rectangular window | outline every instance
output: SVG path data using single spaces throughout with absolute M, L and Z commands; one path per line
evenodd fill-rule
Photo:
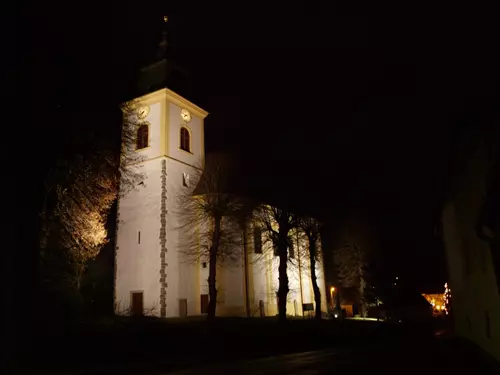
M 142 232 L 138 231 L 138 244 L 142 243 L 141 242 L 141 233 Z
M 260 254 L 262 253 L 262 232 L 260 227 L 256 226 L 254 226 L 253 234 L 254 238 L 254 252 Z

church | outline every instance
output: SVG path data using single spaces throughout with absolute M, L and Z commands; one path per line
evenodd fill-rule
M 193 183 L 193 178 L 205 158 L 204 120 L 209 113 L 167 87 L 160 88 L 157 83 L 144 88 L 143 93 L 126 105 L 133 104 L 136 127 L 136 151 L 140 156 L 140 161 L 130 167 L 139 169 L 144 177 L 144 182 L 119 199 L 115 260 L 115 313 L 121 315 L 147 315 L 165 318 L 203 315 L 207 313 L 209 297 L 208 288 L 208 264 L 201 259 L 191 260 L 181 251 L 183 238 L 179 231 L 179 220 L 176 214 L 178 196 Z M 279 257 L 274 253 L 264 235 L 254 223 L 248 223 L 248 251 L 238 251 L 239 256 L 234 261 L 217 264 L 217 296 L 216 313 L 220 316 L 272 316 L 278 313 L 277 297 Z M 314 307 L 314 297 L 310 272 L 316 272 L 322 299 L 322 311 L 326 311 L 326 301 L 323 263 L 318 261 L 316 270 L 311 270 L 306 255 L 307 241 L 296 233 L 291 235 L 289 256 L 293 261 L 288 268 L 289 286 L 287 301 L 287 315 L 306 316 Z M 154 70 L 161 66 L 161 61 L 154 64 Z M 150 81 L 152 74 L 150 69 L 147 76 Z

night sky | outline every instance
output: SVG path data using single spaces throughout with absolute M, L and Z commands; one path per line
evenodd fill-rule
M 81 3 L 79 8 L 41 5 L 32 9 L 32 23 L 25 35 L 32 47 L 28 55 L 37 59 L 40 74 L 34 73 L 30 84 L 47 88 L 44 100 L 52 105 L 63 102 L 75 110 L 83 110 L 76 103 L 91 102 L 93 110 L 110 119 L 119 102 L 129 96 L 136 83 L 138 68 L 154 58 L 164 15 L 169 15 L 173 59 L 192 73 L 194 85 L 191 100 L 211 113 L 206 121 L 206 151 L 230 151 L 240 156 L 251 190 L 261 195 L 283 199 L 300 209 L 333 223 L 352 214 L 365 217 L 379 234 L 389 271 L 423 288 L 440 288 L 446 279 L 442 249 L 434 234 L 446 185 L 449 163 L 450 135 L 457 124 L 488 120 L 495 100 L 499 61 L 495 56 L 493 22 L 475 17 L 472 9 L 424 8 L 355 5 L 343 6 L 336 2 L 308 2 L 301 5 L 274 6 L 269 2 L 253 2 L 215 5 L 211 2 L 183 2 L 136 1 L 111 5 Z

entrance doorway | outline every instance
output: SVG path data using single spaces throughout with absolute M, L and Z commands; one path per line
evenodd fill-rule
M 201 312 L 202 314 L 206 314 L 208 313 L 209 295 L 207 294 L 202 294 L 201 297 Z
M 131 315 L 134 316 L 142 316 L 144 312 L 143 311 L 143 293 L 142 291 L 140 292 L 132 292 L 131 295 Z

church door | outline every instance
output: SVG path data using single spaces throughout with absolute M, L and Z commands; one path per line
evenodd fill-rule
M 202 294 L 201 297 L 201 313 L 204 314 L 208 313 L 208 310 L 209 298 L 208 294 Z
M 136 316 L 142 316 L 143 314 L 143 292 L 132 292 L 131 311 L 131 315 Z

